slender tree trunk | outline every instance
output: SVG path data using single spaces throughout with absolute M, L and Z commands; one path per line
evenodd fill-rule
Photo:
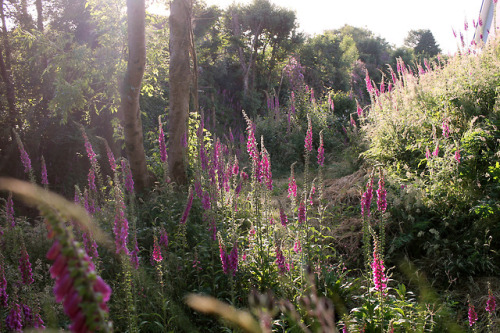
M 37 13 L 37 29 L 41 32 L 45 31 L 44 30 L 43 23 L 43 15 L 42 4 L 42 0 L 35 0 L 35 4 Z
M 193 24 L 189 24 L 190 42 L 190 52 L 193 66 L 192 67 L 192 91 L 193 107 L 195 112 L 200 112 L 199 107 L 198 84 L 198 66 L 196 50 L 195 46 L 194 37 Z M 190 17 L 191 15 L 191 11 L 190 9 Z
M 10 128 L 14 128 L 15 125 L 18 124 L 16 105 L 15 88 L 12 80 L 10 68 L 11 68 L 10 53 L 10 46 L 8 42 L 7 27 L 6 29 L 4 10 L 4 1 L 0 0 L 0 16 L 2 23 L 2 36 L 3 48 L 5 52 L 5 59 L 0 48 L 0 74 L 5 84 L 6 90 L 6 96 L 9 114 L 9 124 Z
M 0 51 L 0 74 L 5 84 L 6 88 L 6 94 L 7 104 L 9 115 L 8 119 L 9 127 L 13 128 L 16 123 L 16 118 L 17 114 L 15 104 L 15 96 L 13 86 L 10 80 L 10 76 L 7 71 L 2 52 Z
M 145 30 L 145 0 L 127 0 L 128 34 L 128 45 L 129 51 L 127 69 L 121 88 L 121 94 L 120 113 L 122 113 L 124 121 L 124 129 L 126 150 L 137 191 L 142 192 L 151 185 L 152 180 L 148 173 L 143 142 L 143 135 L 139 101 L 141 88 L 141 84 L 145 68 L 146 57 Z
M 243 92 L 244 96 L 248 96 L 250 89 L 250 75 L 255 62 L 255 58 L 257 57 L 258 43 L 259 37 L 261 33 L 262 29 L 260 23 L 254 35 L 251 47 L 250 56 L 247 64 L 245 60 L 243 49 L 240 45 L 238 48 L 238 52 L 240 64 L 242 70 L 243 76 Z M 232 15 L 233 35 L 237 37 L 241 37 L 241 33 L 239 25 L 239 19 L 238 14 L 234 13 Z
M 191 79 L 189 55 L 190 51 L 190 40 L 191 14 L 192 4 L 191 0 L 172 0 L 170 8 L 170 65 L 169 70 L 170 92 L 169 129 L 169 173 L 172 180 L 179 184 L 186 184 L 187 180 L 185 163 L 186 159 L 186 149 L 183 145 L 183 140 L 186 135 L 189 110 L 190 84 Z
M 4 0 L 0 0 L 0 16 L 2 23 L 2 42 L 4 47 L 5 55 L 5 60 L 6 68 L 10 73 L 11 67 L 11 54 L 10 45 L 8 41 L 8 35 L 6 23 L 5 19 L 4 6 Z
M 41 78 L 40 77 L 42 99 L 39 105 L 40 109 L 39 114 L 43 116 L 48 116 L 48 104 L 50 97 L 50 85 L 44 83 L 43 74 Z M 35 0 L 35 4 L 37 13 L 37 28 L 40 33 L 44 33 L 43 17 L 43 13 L 42 0 Z M 41 72 L 43 73 L 46 69 L 48 65 L 47 55 L 42 50 L 41 55 Z

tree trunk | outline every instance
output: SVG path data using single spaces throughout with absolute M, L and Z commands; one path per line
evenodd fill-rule
M 2 40 L 4 48 L 5 54 L 5 58 L 4 58 L 0 48 L 0 74 L 5 84 L 7 104 L 8 104 L 9 115 L 8 119 L 10 128 L 14 128 L 14 127 L 19 121 L 17 116 L 15 92 L 15 88 L 12 80 L 10 68 L 11 68 L 10 46 L 8 42 L 7 28 L 6 27 L 4 9 L 4 1 L 0 0 L 0 15 L 2 23 Z
M 186 184 L 187 180 L 185 163 L 186 159 L 186 149 L 183 144 L 184 138 L 187 134 L 187 123 L 189 111 L 190 83 L 191 79 L 190 72 L 190 63 L 189 59 L 190 44 L 191 11 L 192 5 L 191 0 L 173 0 L 171 4 L 169 21 L 170 29 L 170 63 L 169 70 L 170 92 L 169 129 L 169 173 L 172 180 L 179 184 Z
M 128 36 L 128 45 L 129 51 L 127 69 L 121 88 L 121 94 L 120 113 L 122 113 L 124 121 L 124 129 L 126 150 L 135 185 L 138 192 L 143 192 L 145 188 L 150 186 L 152 180 L 148 173 L 145 154 L 144 150 L 142 125 L 139 101 L 141 88 L 141 84 L 145 68 L 146 57 L 145 34 L 145 0 L 127 0 Z
M 39 116 L 44 117 L 48 117 L 48 105 L 50 97 L 50 84 L 45 84 L 43 74 L 40 78 L 41 85 L 40 90 L 41 90 L 42 98 L 39 104 L 39 110 L 40 108 Z M 40 33 L 44 33 L 43 17 L 43 13 L 42 0 L 35 0 L 35 3 L 37 15 L 37 28 Z M 41 72 L 44 73 L 48 65 L 47 57 L 43 51 L 41 54 Z
M 8 35 L 5 17 L 4 8 L 4 0 L 0 0 L 0 15 L 2 23 L 2 42 L 4 46 L 5 56 L 5 60 L 6 68 L 10 73 L 11 67 L 11 54 L 10 45 L 8 41 Z
M 43 23 L 43 17 L 42 4 L 42 0 L 35 0 L 35 4 L 37 13 L 37 29 L 41 32 L 45 31 L 44 30 Z

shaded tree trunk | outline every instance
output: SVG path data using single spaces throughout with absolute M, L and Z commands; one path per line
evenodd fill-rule
M 259 24 L 253 36 L 249 60 L 246 64 L 243 48 L 240 45 L 238 48 L 238 53 L 240 64 L 242 70 L 243 76 L 243 92 L 244 96 L 248 96 L 250 89 L 250 74 L 254 66 L 257 55 L 259 37 L 262 32 L 261 24 Z M 237 12 L 232 14 L 233 35 L 237 37 L 241 37 L 241 33 L 239 25 L 239 18 Z
M 12 80 L 11 73 L 11 58 L 10 45 L 8 41 L 8 37 L 6 25 L 5 21 L 4 6 L 4 1 L 0 0 L 0 16 L 2 23 L 2 37 L 3 47 L 5 54 L 5 59 L 0 49 L 0 74 L 5 84 L 7 104 L 9 113 L 9 125 L 12 129 L 18 123 L 16 105 L 15 89 L 14 84 Z
M 186 168 L 185 164 L 186 160 L 186 149 L 183 145 L 184 138 L 187 134 L 187 125 L 189 110 L 190 84 L 191 79 L 189 55 L 190 55 L 191 35 L 190 31 L 191 27 L 191 14 L 192 4 L 191 0 L 173 0 L 170 7 L 170 16 L 169 20 L 170 30 L 170 62 L 169 71 L 170 93 L 169 128 L 169 173 L 172 180 L 179 184 L 187 184 Z
M 42 74 L 41 81 L 41 88 L 42 99 L 39 105 L 41 110 L 40 114 L 45 117 L 48 116 L 48 105 L 50 97 L 50 85 L 43 83 L 44 79 Z M 42 0 L 35 0 L 35 3 L 37 15 L 37 27 L 38 31 L 42 33 L 44 32 L 43 17 L 43 13 Z M 48 63 L 47 57 L 42 51 L 41 58 L 41 71 L 42 73 L 47 69 Z
M 127 68 L 121 88 L 121 95 L 120 112 L 123 117 L 126 150 L 137 191 L 142 192 L 151 185 L 152 180 L 147 170 L 146 158 L 144 150 L 142 124 L 139 101 L 141 88 L 141 84 L 145 68 L 146 57 L 145 30 L 145 0 L 127 0 L 128 34 L 128 45 L 129 51 Z

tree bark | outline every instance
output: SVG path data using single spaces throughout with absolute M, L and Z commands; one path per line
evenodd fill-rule
M 170 16 L 169 20 L 170 30 L 170 64 L 169 68 L 170 98 L 169 123 L 169 173 L 172 180 L 179 184 L 187 184 L 186 165 L 186 149 L 183 145 L 183 140 L 186 135 L 189 110 L 190 84 L 191 79 L 189 55 L 190 53 L 190 41 L 191 13 L 192 5 L 191 0 L 173 0 L 170 7 Z
M 128 46 L 129 50 L 127 68 L 121 88 L 121 101 L 119 109 L 123 116 L 124 122 L 125 145 L 135 185 L 138 192 L 142 192 L 151 185 L 152 180 L 148 173 L 145 154 L 144 150 L 142 124 L 139 101 L 142 81 L 145 68 L 146 57 L 145 30 L 145 0 L 127 0 L 128 36 Z
M 252 44 L 250 48 L 250 54 L 248 64 L 246 63 L 243 48 L 240 46 L 238 46 L 238 53 L 240 64 L 242 70 L 243 76 L 243 92 L 244 96 L 248 96 L 250 89 L 250 74 L 255 62 L 255 58 L 257 57 L 258 46 L 258 42 L 262 29 L 261 24 L 259 24 L 253 36 Z M 239 18 L 237 13 L 232 13 L 232 21 L 233 35 L 237 37 L 241 37 L 241 33 L 239 25 Z
M 0 0 L 0 16 L 2 23 L 2 36 L 3 48 L 5 52 L 5 58 L 4 58 L 0 48 L 0 74 L 5 84 L 6 92 L 6 96 L 9 113 L 8 121 L 10 128 L 14 128 L 14 127 L 19 121 L 17 116 L 15 90 L 14 84 L 12 80 L 11 71 L 11 58 L 10 45 L 8 41 L 8 37 L 6 25 L 5 21 L 4 6 L 3 7 L 4 1 Z
M 39 104 L 39 110 L 40 108 L 39 116 L 46 117 L 48 116 L 48 105 L 50 97 L 50 85 L 44 83 L 43 74 L 40 78 L 41 85 L 40 90 L 41 90 L 42 98 Z M 37 28 L 39 32 L 43 34 L 44 30 L 44 24 L 42 0 L 35 0 L 35 4 L 37 15 Z M 41 72 L 44 73 L 48 65 L 47 55 L 42 51 L 40 56 L 41 58 Z

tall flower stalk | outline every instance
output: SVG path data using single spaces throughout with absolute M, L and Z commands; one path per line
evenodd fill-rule
M 36 179 L 34 175 L 31 163 L 31 160 L 18 133 L 14 130 L 13 131 L 14 135 L 19 149 L 21 161 L 24 167 L 24 172 L 29 175 L 28 176 L 31 182 L 34 184 L 36 183 Z
M 45 160 L 43 155 L 42 154 L 41 161 L 41 184 L 47 189 L 49 184 L 48 179 L 47 169 Z
M 488 331 L 490 332 L 494 332 L 495 324 L 495 320 L 494 318 L 496 310 L 496 299 L 494 295 L 493 294 L 490 283 L 488 281 L 488 296 L 485 309 L 488 314 Z
M 366 187 L 366 191 L 362 194 L 361 201 L 361 211 L 363 218 L 363 244 L 365 259 L 365 263 L 368 268 L 370 260 L 370 224 L 369 224 L 371 212 L 370 213 L 371 202 L 373 194 L 373 178 L 371 175 Z
M 115 246 L 117 254 L 130 255 L 129 251 L 127 247 L 129 226 L 128 221 L 125 215 L 126 210 L 125 206 L 122 192 L 119 186 L 115 186 L 115 218 L 114 223 L 113 230 L 115 237 Z
M 15 218 L 14 215 L 14 206 L 13 201 L 12 194 L 10 191 L 9 193 L 6 204 L 6 220 L 7 224 L 10 228 L 14 228 L 16 224 Z
M 71 320 L 70 330 L 77 332 L 97 331 L 104 332 L 110 332 L 111 328 L 107 320 L 108 309 L 106 304 L 109 300 L 111 295 L 111 289 L 96 272 L 94 265 L 79 243 L 75 241 L 74 235 L 70 227 L 66 226 L 66 221 L 71 220 L 77 221 L 82 227 L 89 228 L 92 222 L 82 208 L 53 193 L 44 190 L 34 185 L 22 181 L 0 179 L 0 189 L 16 192 L 26 198 L 27 202 L 35 203 L 45 218 L 48 231 L 48 238 L 53 240 L 53 244 L 47 254 L 47 258 L 54 262 L 49 270 L 51 276 L 55 281 L 54 294 L 57 302 L 62 302 L 64 310 Z M 105 238 L 104 234 L 98 228 L 100 240 Z
M 26 249 L 24 242 L 22 242 L 21 249 L 21 255 L 19 259 L 19 266 L 18 266 L 21 276 L 21 281 L 23 285 L 30 285 L 34 282 L 31 264 L 30 262 L 29 255 Z
M 374 233 L 373 240 L 374 245 L 373 250 L 373 259 L 371 263 L 372 279 L 375 291 L 377 292 L 379 300 L 379 320 L 382 328 L 383 326 L 384 314 L 384 299 L 386 295 L 387 283 L 387 277 L 385 273 L 385 268 L 384 264 L 383 257 L 379 248 L 379 241 Z

